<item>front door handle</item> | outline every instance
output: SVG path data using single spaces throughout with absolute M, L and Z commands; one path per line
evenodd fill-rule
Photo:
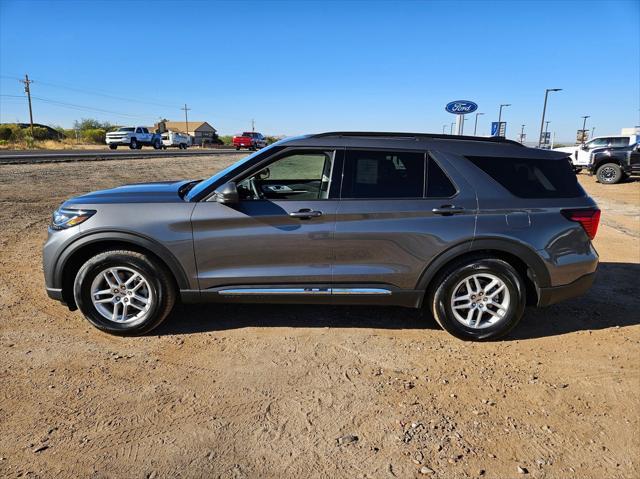
M 295 212 L 291 212 L 290 211 L 289 216 L 293 218 L 305 219 L 309 219 L 314 217 L 318 217 L 322 216 L 322 212 L 321 211 L 317 211 L 305 208 Z
M 433 208 L 432 211 L 435 214 L 445 215 L 445 216 L 464 213 L 467 211 L 462 207 L 451 205 L 443 205 L 437 208 Z

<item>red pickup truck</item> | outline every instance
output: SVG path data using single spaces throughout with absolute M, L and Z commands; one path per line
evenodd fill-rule
M 233 136 L 233 145 L 237 151 L 243 148 L 247 148 L 251 150 L 256 150 L 265 147 L 267 144 L 266 138 L 262 134 L 254 132 L 244 132 L 240 135 Z

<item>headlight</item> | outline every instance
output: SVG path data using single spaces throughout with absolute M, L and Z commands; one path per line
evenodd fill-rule
M 78 210 L 72 209 L 60 208 L 53 213 L 51 225 L 52 229 L 59 230 L 66 229 L 78 225 L 91 217 L 97 211 L 91 210 Z

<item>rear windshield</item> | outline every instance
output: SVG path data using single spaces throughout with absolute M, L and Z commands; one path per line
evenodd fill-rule
M 579 184 L 570 164 L 569 160 L 532 159 L 493 157 L 467 157 L 470 161 L 494 179 L 514 195 L 523 198 L 570 198 L 583 196 L 584 192 Z
M 119 128 L 118 131 L 125 132 L 132 132 L 136 129 L 132 127 L 121 127 L 123 128 Z
M 252 137 L 254 134 L 250 132 L 243 132 L 241 136 L 246 137 Z

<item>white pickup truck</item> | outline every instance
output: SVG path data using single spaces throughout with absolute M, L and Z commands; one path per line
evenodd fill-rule
M 161 137 L 164 149 L 171 147 L 177 147 L 181 149 L 185 149 L 189 146 L 191 146 L 191 136 L 178 132 L 168 131 L 161 134 Z
M 156 149 L 161 149 L 163 145 L 160 135 L 154 133 L 150 133 L 147 128 L 138 126 L 139 127 L 122 127 L 115 131 L 106 134 L 106 143 L 110 149 L 115 150 L 119 146 L 128 146 L 132 149 L 140 149 L 144 146 L 152 146 Z
M 622 135 L 620 136 L 608 136 L 596 137 L 588 141 L 583 145 L 578 145 L 570 147 L 566 147 L 554 148 L 555 151 L 561 151 L 571 154 L 571 160 L 575 170 L 578 171 L 588 167 L 590 163 L 591 151 L 597 148 L 618 147 L 625 147 L 638 141 L 637 135 Z

